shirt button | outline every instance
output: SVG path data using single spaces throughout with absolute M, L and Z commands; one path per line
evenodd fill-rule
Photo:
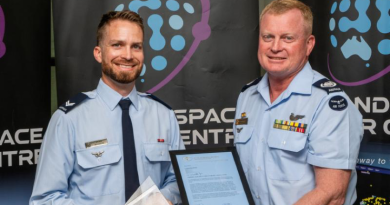
M 163 156 L 164 152 L 163 154 L 163 150 L 160 155 Z
M 282 141 L 283 145 L 287 144 L 286 143 L 286 141 Z
M 260 171 L 262 169 L 259 167 L 257 167 L 257 171 Z
M 255 197 L 258 199 L 260 199 L 260 196 L 258 195 Z
M 261 138 L 261 142 L 264 142 L 264 138 Z

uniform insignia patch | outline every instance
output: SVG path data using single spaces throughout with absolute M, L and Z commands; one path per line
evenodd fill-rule
M 338 84 L 325 78 L 322 79 L 314 83 L 313 86 L 314 86 L 321 89 L 326 91 L 328 94 L 336 92 L 341 92 L 342 90 L 338 85 Z
M 304 115 L 294 115 L 294 113 L 291 113 L 290 117 L 289 117 L 291 121 L 296 121 L 300 119 L 302 119 L 306 116 Z
M 164 139 L 160 138 L 156 140 L 158 141 L 156 142 L 164 142 Z
M 87 95 L 83 93 L 79 93 L 63 104 L 57 109 L 64 111 L 63 112 L 67 113 L 83 102 L 84 100 L 88 98 L 88 96 Z
M 305 133 L 307 126 L 307 124 L 295 122 L 291 122 L 283 120 L 275 120 L 273 127 L 273 128 L 277 129 L 281 129 L 283 130 L 296 132 Z
M 345 109 L 346 107 L 347 109 L 348 104 L 347 100 L 343 97 L 341 96 L 336 96 L 332 97 L 329 101 L 329 105 L 332 110 L 341 111 Z
M 99 161 L 100 159 L 101 158 L 103 153 L 104 153 L 104 151 L 100 151 L 98 152 L 92 152 L 91 154 L 95 156 Z
M 243 127 L 239 128 L 237 128 L 237 133 L 240 133 L 242 131 Z
M 247 125 L 248 123 L 248 118 L 246 117 L 246 113 L 244 112 L 242 113 L 241 114 L 241 119 L 236 119 L 235 125 Z

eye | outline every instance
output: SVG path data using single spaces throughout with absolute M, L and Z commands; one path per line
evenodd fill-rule
M 270 35 L 263 35 L 262 38 L 265 42 L 268 42 L 272 40 L 272 36 Z
M 138 44 L 134 44 L 132 47 L 137 50 L 142 50 L 142 45 Z
M 115 48 L 119 48 L 121 45 L 118 43 L 116 43 L 111 45 Z
M 283 39 L 287 42 L 292 42 L 294 39 L 294 37 L 292 36 L 284 36 Z

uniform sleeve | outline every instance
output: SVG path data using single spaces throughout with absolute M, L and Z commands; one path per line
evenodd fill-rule
M 71 123 L 65 114 L 61 111 L 56 111 L 51 119 L 44 137 L 40 152 L 32 195 L 30 199 L 30 205 L 52 204 L 53 205 L 72 205 L 75 203 L 70 199 L 69 199 L 67 194 L 68 188 L 68 178 L 72 172 L 74 164 L 74 154 L 73 150 L 74 144 L 74 132 Z
M 160 191 L 161 191 L 164 196 L 174 204 L 176 204 L 181 203 L 181 199 L 180 194 L 173 169 L 172 165 L 171 163 L 167 173 L 166 174 L 164 182 L 162 187 Z M 181 150 L 185 149 L 184 144 L 181 138 L 179 126 L 175 115 L 173 111 L 170 111 L 171 141 L 170 150 Z
M 346 94 L 342 92 L 338 92 L 326 96 L 320 104 L 313 118 L 311 127 L 309 129 L 308 142 L 309 146 L 308 163 L 316 166 L 335 169 L 354 169 L 356 164 L 361 141 L 363 136 L 363 129 L 362 116 Z

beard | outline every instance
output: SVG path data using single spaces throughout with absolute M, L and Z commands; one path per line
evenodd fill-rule
M 140 69 L 135 69 L 133 73 L 133 71 L 115 71 L 110 65 L 105 62 L 102 62 L 102 72 L 107 76 L 113 80 L 117 82 L 122 84 L 126 84 L 130 83 L 134 81 L 139 77 L 142 70 L 142 68 Z

